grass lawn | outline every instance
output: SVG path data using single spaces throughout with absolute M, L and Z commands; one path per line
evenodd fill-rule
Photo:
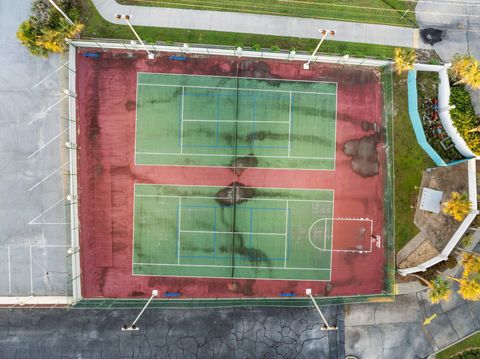
M 433 162 L 426 154 L 417 143 L 408 113 L 407 86 L 406 74 L 401 76 L 394 75 L 394 142 L 395 191 L 395 239 L 396 251 L 402 248 L 412 237 L 418 233 L 418 229 L 413 222 L 415 211 L 411 206 L 416 205 L 418 191 L 414 186 L 420 186 L 423 172 L 426 168 L 435 166 Z
M 250 47 L 270 49 L 275 45 L 282 49 L 313 52 L 318 43 L 318 39 L 311 39 L 289 38 L 263 35 L 193 30 L 134 26 L 141 38 L 148 42 L 153 43 L 160 41 L 164 43 L 187 43 L 224 45 Z M 131 31 L 127 26 L 111 24 L 102 18 L 90 0 L 82 0 L 81 20 L 86 26 L 81 36 L 88 37 L 118 39 L 135 39 Z M 373 57 L 385 59 L 393 57 L 393 47 L 389 46 L 347 42 L 331 41 L 325 41 L 322 45 L 322 53 L 337 54 L 341 55 L 348 54 L 354 57 Z
M 478 333 L 442 351 L 435 355 L 435 358 L 439 359 L 456 358 L 454 359 L 467 358 L 476 358 L 480 357 L 480 350 L 476 350 L 475 354 L 471 353 L 473 356 L 462 356 L 458 355 L 459 353 L 469 349 L 480 348 L 480 333 Z M 463 354 L 467 355 L 467 351 Z
M 150 0 L 118 0 L 120 4 L 182 8 L 204 10 L 227 11 L 274 15 L 281 15 L 346 21 L 386 24 L 412 27 L 416 26 L 414 9 L 417 2 L 398 0 L 242 0 L 238 1 L 224 0 Z M 409 13 L 405 14 L 408 9 Z

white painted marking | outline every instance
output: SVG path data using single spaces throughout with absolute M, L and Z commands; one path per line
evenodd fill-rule
M 185 152 L 180 153 L 160 152 L 137 152 L 137 154 L 142 155 L 180 155 L 197 156 L 210 157 L 208 156 L 223 157 L 232 157 L 232 154 L 215 154 L 193 153 L 183 153 Z M 284 156 L 272 155 L 268 156 L 254 155 L 242 155 L 242 157 L 246 157 L 269 158 L 282 158 L 289 159 L 287 158 L 296 159 L 301 159 L 322 160 L 334 160 L 334 158 L 328 157 L 316 157 L 294 156 Z M 226 167 L 224 166 L 215 166 L 218 167 Z M 296 168 L 289 168 L 292 169 L 298 169 Z M 277 169 L 276 167 L 271 169 Z M 157 164 L 156 166 L 161 166 Z M 181 165 L 184 166 L 186 165 Z
M 135 194 L 135 197 L 150 197 L 157 198 L 155 197 L 168 198 L 176 198 L 183 197 L 181 198 L 202 199 L 209 199 L 213 200 L 218 197 L 210 196 L 211 197 L 205 196 L 186 196 L 164 195 L 157 195 L 139 194 Z M 322 200 L 306 200 L 302 199 L 294 200 L 291 199 L 288 201 L 293 202 L 308 202 L 323 203 L 321 202 L 330 203 L 334 201 Z M 281 200 L 283 199 L 260 198 L 251 198 L 250 197 L 249 202 L 256 201 L 273 201 L 275 202 Z M 226 197 L 219 197 L 217 198 L 224 199 L 229 199 Z
M 231 266 L 223 265 L 208 265 L 200 264 L 196 265 L 192 264 L 171 264 L 149 263 L 134 263 L 135 265 L 150 266 L 169 266 L 192 267 L 200 267 L 223 268 L 231 268 Z M 331 268 L 309 268 L 305 267 L 301 268 L 295 268 L 271 267 L 251 266 L 247 266 L 235 265 L 236 268 L 256 269 L 273 269 L 273 270 L 277 269 L 282 270 L 302 270 L 325 271 L 329 271 Z
M 182 86 L 181 105 L 181 120 L 180 139 L 180 154 L 183 154 L 183 140 L 184 124 L 184 108 L 185 90 L 185 86 Z
M 62 131 L 62 132 L 58 134 L 46 143 L 39 148 L 34 152 L 27 157 L 30 158 L 31 158 L 37 154 L 43 149 L 56 139 L 58 138 L 64 133 L 68 130 L 70 129 L 68 128 Z
M 69 164 L 69 161 L 63 164 L 63 165 L 56 169 L 48 175 L 34 185 L 28 189 L 29 192 L 36 188 L 38 186 L 49 178 L 55 174 L 68 164 Z
M 257 232 L 252 232 L 254 233 L 248 232 L 241 232 L 221 231 L 205 231 L 197 230 L 180 230 L 181 233 L 195 233 L 214 234 L 212 233 L 219 234 L 231 234 L 250 235 L 250 234 L 255 235 L 264 235 L 281 236 L 285 236 L 285 234 L 283 233 L 277 233 Z
M 261 89 L 247 88 L 223 87 L 206 86 L 184 85 L 161 84 L 138 83 L 138 86 L 142 86 L 165 87 L 180 87 L 184 88 L 207 89 L 219 90 L 246 91 L 258 92 L 279 93 L 287 93 L 291 92 L 295 94 L 316 95 L 336 96 L 336 93 L 311 92 L 307 91 L 298 91 L 276 90 Z
M 289 121 L 278 121 L 258 120 L 254 121 L 250 120 L 219 120 L 221 121 L 215 120 L 205 120 L 189 119 L 185 119 L 182 121 L 187 122 L 207 122 L 234 123 L 274 123 L 278 124 L 279 123 L 284 123 L 288 125 Z

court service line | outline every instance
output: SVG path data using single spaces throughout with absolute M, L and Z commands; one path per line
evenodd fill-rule
M 228 197 L 200 196 L 186 196 L 164 195 L 159 195 L 139 194 L 135 194 L 135 197 L 151 197 L 156 198 L 154 197 L 167 198 L 171 198 L 202 199 L 212 199 L 210 200 L 219 199 L 228 199 Z M 295 199 L 289 199 L 290 202 L 304 202 L 327 203 L 331 203 L 334 201 L 326 200 L 315 200 Z M 247 201 L 283 201 L 286 199 L 278 198 L 280 199 L 262 198 L 251 198 Z M 217 206 L 220 207 L 220 205 Z
M 336 93 L 314 92 L 305 91 L 301 91 L 275 90 L 262 89 L 246 88 L 224 87 L 205 86 L 187 85 L 160 84 L 138 83 L 138 86 L 142 86 L 165 87 L 175 87 L 203 89 L 225 90 L 240 91 L 264 92 L 273 93 L 283 93 L 287 94 L 290 92 L 297 94 L 314 95 L 336 96 Z
M 164 155 L 193 156 L 214 157 L 234 157 L 230 154 L 217 154 L 195 153 L 182 153 L 160 152 L 137 152 L 137 155 Z M 299 159 L 322 160 L 335 160 L 335 158 L 329 157 L 317 157 L 295 156 L 286 156 L 272 155 L 268 156 L 256 155 L 242 155 L 240 156 L 245 157 L 270 158 L 293 159 Z M 155 165 L 158 166 L 160 165 Z M 223 166 L 218 166 L 221 167 Z
M 185 233 L 198 233 L 211 234 L 215 233 L 216 234 L 228 234 L 251 235 L 266 235 L 279 236 L 283 236 L 286 234 L 280 233 L 272 233 L 252 232 L 241 232 L 221 231 L 216 231 L 188 230 L 180 230 L 180 232 Z
M 174 264 L 152 263 L 137 263 L 136 261 L 135 265 L 150 266 L 171 266 L 176 267 L 174 266 L 185 267 L 201 267 L 222 268 L 231 268 L 231 266 L 221 265 L 215 265 L 193 264 Z M 286 268 L 280 267 L 269 267 L 251 266 L 247 266 L 235 265 L 236 268 L 253 269 L 258 269 L 281 270 L 301 270 L 324 271 L 330 271 L 330 268 L 294 268 L 290 267 Z
M 218 123 L 216 122 L 223 123 L 278 123 L 284 123 L 288 125 L 289 121 L 278 121 L 258 120 L 253 121 L 251 120 L 207 120 L 187 119 L 182 120 L 185 122 L 213 122 Z
M 182 86 L 181 105 L 181 121 L 180 140 L 180 154 L 183 154 L 183 140 L 184 124 L 183 126 L 184 120 L 184 106 L 185 90 L 185 86 Z
M 263 80 L 282 82 L 297 82 L 319 84 L 337 84 L 337 82 L 331 81 L 322 81 L 324 80 L 318 81 L 311 80 L 293 79 L 282 79 L 259 77 L 253 77 L 245 76 L 239 77 L 235 76 L 215 75 L 188 74 L 176 73 L 161 73 L 141 72 L 136 73 L 146 75 L 150 77 L 154 77 L 158 76 L 163 77 L 179 77 L 184 76 L 188 77 L 221 78 L 239 79 L 254 80 L 257 82 Z
M 281 187 L 253 187 L 237 186 L 237 188 L 252 188 L 256 189 L 275 190 L 279 189 L 282 190 L 294 191 L 298 190 L 305 191 L 328 191 L 333 192 L 333 190 L 331 189 L 302 188 L 298 187 L 293 188 Z M 199 187 L 216 188 L 220 189 L 226 186 L 210 185 L 196 185 L 174 184 L 159 184 L 139 183 L 135 183 L 135 186 L 152 186 L 175 187 Z M 362 218 L 367 220 L 369 218 Z M 356 217 L 352 219 L 357 219 Z M 254 167 L 257 168 L 259 167 Z

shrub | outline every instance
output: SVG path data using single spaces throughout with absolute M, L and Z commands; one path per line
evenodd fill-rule
M 397 74 L 401 74 L 410 70 L 414 69 L 414 63 L 416 60 L 416 54 L 414 49 L 409 49 L 395 48 L 394 53 L 394 58 L 395 70 Z
M 469 86 L 474 89 L 480 89 L 480 63 L 472 56 L 455 56 L 453 60 L 450 72 L 453 78 L 457 81 L 456 84 L 465 84 Z
M 60 0 L 57 3 L 68 16 L 74 21 L 74 25 L 70 25 L 57 10 L 52 7 L 47 6 L 43 0 L 35 0 L 32 5 L 32 14 L 29 19 L 21 23 L 16 34 L 18 39 L 29 51 L 33 55 L 46 57 L 51 52 L 59 53 L 64 51 L 66 47 L 64 40 L 66 38 L 73 38 L 77 36 L 83 28 L 82 24 L 78 22 L 79 13 L 76 7 L 76 0 Z
M 459 133 L 464 139 L 468 146 L 476 155 L 480 155 L 480 119 L 476 117 L 473 107 L 471 103 L 470 96 L 464 86 L 451 86 L 450 104 L 455 106 L 455 108 L 450 110 L 453 123 Z
M 277 52 L 280 51 L 280 47 L 276 45 L 272 45 L 271 47 L 271 51 L 273 52 Z
M 473 204 L 469 200 L 467 194 L 461 194 L 457 192 L 452 192 L 449 200 L 443 203 L 443 213 L 452 216 L 455 220 L 459 222 L 463 221 L 470 211 Z

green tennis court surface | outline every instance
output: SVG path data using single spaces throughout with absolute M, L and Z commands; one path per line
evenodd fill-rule
M 335 160 L 336 97 L 337 83 L 210 76 L 137 73 L 137 106 L 135 158 L 137 164 L 162 165 L 234 166 L 234 158 L 243 158 L 247 166 L 278 168 L 333 169 Z
M 253 188 L 236 188 L 243 193 L 249 193 L 248 198 L 234 206 L 220 204 L 228 198 L 229 188 L 197 186 L 154 185 L 137 184 L 135 188 L 134 223 L 133 275 L 141 275 L 276 279 L 307 280 L 329 280 L 331 272 L 333 197 L 332 190 L 312 190 Z

